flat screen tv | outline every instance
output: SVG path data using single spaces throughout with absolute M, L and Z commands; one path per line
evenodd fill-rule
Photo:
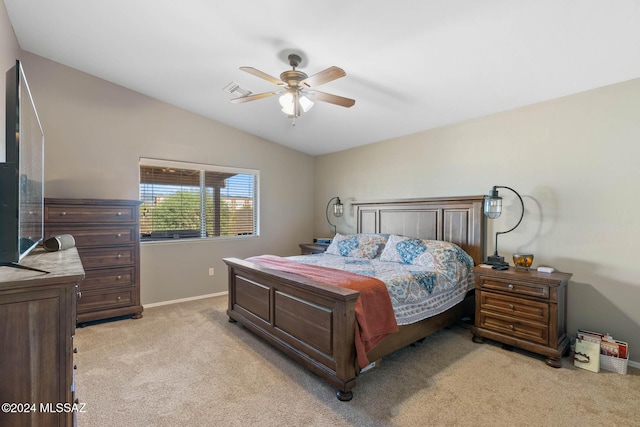
M 44 154 L 44 136 L 40 122 L 21 63 L 16 60 L 16 65 L 6 72 L 6 142 L 3 159 L 0 153 L 0 266 L 8 266 L 31 269 L 20 264 L 24 257 L 43 240 L 43 202 L 44 178 L 43 174 Z

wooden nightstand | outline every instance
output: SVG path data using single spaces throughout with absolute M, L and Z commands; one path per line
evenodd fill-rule
M 485 338 L 546 356 L 545 362 L 550 366 L 557 368 L 561 367 L 561 358 L 569 350 L 569 340 L 566 333 L 566 319 L 567 285 L 572 274 L 556 272 L 552 273 L 542 273 L 535 270 L 525 270 L 512 267 L 508 270 L 501 271 L 488 268 L 474 267 L 476 299 L 475 324 L 471 329 L 474 342 L 483 343 Z
M 322 245 L 314 243 L 301 243 L 303 244 L 299 244 L 300 250 L 301 248 L 301 255 L 316 254 L 325 252 L 328 246 L 329 245 Z

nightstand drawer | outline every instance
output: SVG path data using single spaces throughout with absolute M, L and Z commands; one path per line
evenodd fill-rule
M 480 291 L 481 306 L 481 310 L 486 311 L 490 311 L 500 313 L 520 319 L 531 320 L 545 324 L 548 324 L 549 318 L 549 305 L 546 303 L 528 300 L 495 293 Z
M 522 296 L 549 299 L 549 286 L 544 284 L 528 283 L 526 284 L 515 281 L 504 281 L 493 278 L 483 278 L 481 285 L 481 289 L 485 290 L 499 291 Z
M 549 330 L 548 325 L 535 322 L 531 322 L 511 316 L 503 315 L 497 313 L 480 311 L 480 321 L 478 326 L 501 334 L 518 338 L 544 345 L 548 345 L 548 334 Z

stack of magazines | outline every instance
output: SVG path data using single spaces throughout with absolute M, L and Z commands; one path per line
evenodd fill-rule
M 609 334 L 604 334 L 597 332 L 582 330 L 578 330 L 575 349 L 574 362 L 575 366 L 595 372 L 599 372 L 600 368 L 625 374 L 628 361 L 628 344 L 622 341 L 616 340 Z

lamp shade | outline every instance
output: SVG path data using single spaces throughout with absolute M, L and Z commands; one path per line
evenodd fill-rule
M 485 216 L 491 219 L 496 219 L 501 215 L 502 209 L 502 198 L 498 194 L 497 188 L 494 186 L 492 189 L 490 194 L 484 196 L 483 213 Z
M 334 200 L 336 201 L 333 204 L 332 212 L 335 217 L 342 217 L 344 210 L 344 206 L 341 202 L 339 197 L 335 196 L 330 199 L 327 205 L 325 212 L 327 221 L 334 231 L 335 236 L 337 229 L 336 225 L 332 223 L 329 217 L 329 208 Z

